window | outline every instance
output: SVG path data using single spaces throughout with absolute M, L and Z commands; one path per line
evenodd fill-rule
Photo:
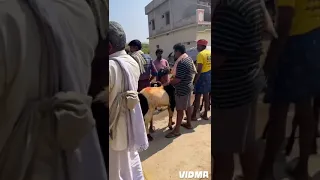
M 150 21 L 152 28 L 152 30 L 155 30 L 155 24 L 154 20 L 152 20 Z
M 166 20 L 166 25 L 169 25 L 170 23 L 170 12 L 166 12 L 165 14 Z

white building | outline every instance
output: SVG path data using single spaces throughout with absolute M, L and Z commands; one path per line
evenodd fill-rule
M 149 33 L 149 43 L 150 53 L 153 58 L 155 58 L 155 52 L 158 47 L 164 50 L 163 56 L 166 58 L 173 50 L 173 46 L 177 43 L 183 43 L 187 48 L 196 46 L 196 41 L 199 39 L 206 39 L 211 45 L 211 0 L 154 0 L 145 7 L 145 14 L 148 15 Z

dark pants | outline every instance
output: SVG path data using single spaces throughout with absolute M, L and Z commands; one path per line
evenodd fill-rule
M 272 90 L 270 92 L 269 90 L 271 101 L 281 101 L 293 103 L 301 100 L 302 99 L 314 97 L 319 96 L 320 90 L 320 33 L 320 29 L 317 29 L 302 35 L 293 36 L 288 39 L 285 50 L 281 57 L 279 64 L 278 70 L 271 85 Z
M 88 94 L 94 98 L 97 94 L 105 89 L 108 85 L 108 78 L 109 74 L 108 69 L 108 65 L 109 57 L 105 55 L 105 50 L 108 43 L 100 40 L 98 47 L 96 51 L 96 56 L 92 63 L 92 71 L 91 82 Z M 109 124 L 108 120 L 109 115 L 107 107 L 102 103 L 92 103 L 92 112 L 94 117 L 96 121 L 96 127 L 100 144 L 101 151 L 103 155 L 104 161 L 105 162 L 106 172 L 108 172 L 109 166 L 108 156 L 109 156 Z M 99 53 L 99 49 L 101 50 Z

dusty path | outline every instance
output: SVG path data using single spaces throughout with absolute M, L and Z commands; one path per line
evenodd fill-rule
M 168 129 L 166 127 L 168 120 L 167 111 L 164 111 L 159 114 L 154 116 L 155 121 L 156 131 L 153 135 L 155 139 L 151 142 L 150 147 L 147 151 L 141 153 L 141 158 L 143 162 L 143 167 L 150 177 L 148 180 L 179 180 L 179 171 L 183 171 L 190 170 L 195 171 L 200 170 L 205 171 L 209 171 L 211 177 L 211 158 L 210 154 L 211 146 L 211 121 L 199 121 L 194 123 L 195 129 L 191 130 L 182 129 L 183 134 L 179 137 L 175 139 L 167 139 L 164 137 L 166 134 Z M 279 156 L 278 161 L 275 165 L 275 168 L 277 180 L 289 180 L 288 177 L 285 173 L 285 169 L 287 162 L 290 166 L 295 163 L 295 159 L 298 155 L 299 151 L 298 144 L 298 139 L 297 139 L 291 156 L 286 158 L 282 155 Z M 260 137 L 267 121 L 268 113 L 268 105 L 262 103 L 260 98 L 258 105 L 258 112 L 256 132 L 257 137 Z M 313 176 L 313 180 L 320 180 L 320 155 L 313 155 L 309 162 L 310 167 L 309 170 L 310 175 Z M 287 132 L 287 138 L 291 131 L 291 124 L 294 114 L 292 108 L 288 115 Z M 236 174 L 240 174 L 241 170 L 238 159 L 236 157 Z M 318 148 L 320 148 L 320 137 L 318 140 Z
M 185 128 L 181 128 L 182 135 L 176 138 L 170 139 L 165 138 L 166 133 L 170 132 L 166 126 L 168 122 L 168 115 L 167 111 L 164 111 L 159 114 L 154 116 L 154 124 L 157 132 L 153 133 L 154 141 L 151 142 L 148 150 L 141 153 L 140 155 L 144 170 L 150 178 L 150 180 L 179 180 L 179 171 L 209 171 L 209 175 L 211 180 L 211 170 L 210 172 L 211 164 L 211 120 L 207 121 L 203 120 L 193 123 L 194 127 L 194 130 L 186 130 Z M 175 122 L 176 113 L 173 117 Z

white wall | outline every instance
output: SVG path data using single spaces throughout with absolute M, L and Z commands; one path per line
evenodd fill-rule
M 211 44 L 211 31 L 203 31 L 201 32 L 197 32 L 197 35 L 196 40 L 203 39 L 207 40 L 209 45 Z
M 167 34 L 169 35 L 157 36 L 159 37 L 149 39 L 149 47 L 152 58 L 155 58 L 155 52 L 157 48 L 157 45 L 159 45 L 159 48 L 163 49 L 164 52 L 163 55 L 164 58 L 167 58 L 170 53 L 173 52 L 173 47 L 176 43 L 193 42 L 189 44 L 191 45 L 185 44 L 186 48 L 194 47 L 195 45 L 195 41 L 197 37 L 197 27 L 195 26 L 196 27 L 191 27 L 177 31 Z

